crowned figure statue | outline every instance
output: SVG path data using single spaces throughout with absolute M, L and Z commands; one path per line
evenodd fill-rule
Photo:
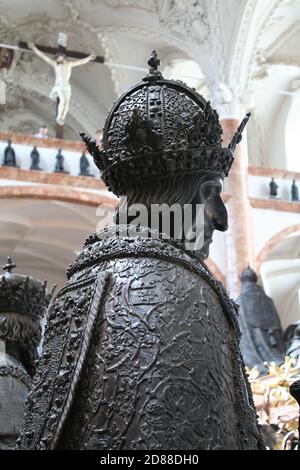
M 13 273 L 14 264 L 9 257 L 7 263 L 3 268 L 5 272 L 0 278 L 0 411 L 0 450 L 14 449 L 24 419 L 25 401 L 31 385 L 32 377 L 35 371 L 35 364 L 38 357 L 38 352 L 37 348 L 41 339 L 41 320 L 49 303 L 51 295 L 47 293 L 46 282 L 37 281 L 31 277 Z
M 278 187 L 279 187 L 277 183 L 276 183 L 274 178 L 272 176 L 271 181 L 269 184 L 270 190 L 270 197 L 272 198 L 276 198 L 278 195 Z
M 223 182 L 233 164 L 233 152 L 249 116 L 245 118 L 228 148 L 222 147 L 222 131 L 217 113 L 203 97 L 183 83 L 164 79 L 158 68 L 159 61 L 154 50 L 149 61 L 150 72 L 115 103 L 106 120 L 102 148 L 86 135 L 81 134 L 108 188 L 121 198 L 115 217 L 116 224 L 90 236 L 76 260 L 68 269 L 68 283 L 58 294 L 48 312 L 42 355 L 27 406 L 25 421 L 18 443 L 18 449 L 176 450 L 223 449 L 264 449 L 264 444 L 256 418 L 255 408 L 239 348 L 240 335 L 236 306 L 229 298 L 224 288 L 209 271 L 205 263 L 214 230 L 226 231 L 227 227 L 227 212 L 221 197 Z M 166 224 L 167 208 L 175 205 L 180 209 L 191 208 L 185 230 L 178 230 L 179 224 L 175 216 Z M 142 220 L 135 217 L 137 212 L 143 212 Z

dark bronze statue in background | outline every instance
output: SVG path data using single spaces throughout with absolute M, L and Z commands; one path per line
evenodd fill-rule
M 16 161 L 16 157 L 15 152 L 12 146 L 11 145 L 11 140 L 8 140 L 8 144 L 6 148 L 4 150 L 4 157 L 3 166 L 17 167 Z
M 11 273 L 15 266 L 9 257 L 8 262 L 3 268 L 5 272 L 0 278 L 0 416 L 0 450 L 15 448 L 17 438 L 23 422 L 26 398 L 31 384 L 31 379 L 35 371 L 35 362 L 38 356 L 37 348 L 41 338 L 41 329 L 40 322 L 49 303 L 51 295 L 47 295 L 46 284 L 27 276 Z
M 277 183 L 276 183 L 274 178 L 272 178 L 270 184 L 269 183 L 270 191 L 270 197 L 273 198 L 277 197 L 278 195 L 278 187 L 279 187 Z
M 92 176 L 89 170 L 90 164 L 86 155 L 85 156 L 85 152 L 83 152 L 80 158 L 80 176 Z
M 264 362 L 274 362 L 279 365 L 284 362 L 285 351 L 285 347 L 283 339 L 283 332 L 279 316 L 273 301 L 270 297 L 267 296 L 263 289 L 258 283 L 258 278 L 254 270 L 249 267 L 241 274 L 241 279 L 242 283 L 240 296 L 238 300 L 240 307 L 239 316 L 242 335 L 240 347 L 244 358 L 245 364 L 250 368 L 256 366 L 260 372 L 265 372 L 269 369 L 264 365 Z
M 67 172 L 64 167 L 64 157 L 62 154 L 62 150 L 60 149 L 59 148 L 58 153 L 56 156 L 56 161 L 55 168 L 54 172 L 63 173 L 67 173 Z
M 31 165 L 30 170 L 32 170 L 41 171 L 40 164 L 40 155 L 38 151 L 36 146 L 34 146 L 33 150 L 32 150 L 30 155 L 31 159 Z
M 291 188 L 291 198 L 293 202 L 299 202 L 299 189 L 297 185 L 295 180 L 294 179 Z
M 116 225 L 90 237 L 77 259 L 68 271 L 68 283 L 58 294 L 48 314 L 43 353 L 28 402 L 25 424 L 19 440 L 19 449 L 130 449 L 137 450 L 260 449 L 264 447 L 249 386 L 239 348 L 240 335 L 235 304 L 229 298 L 224 288 L 209 271 L 202 260 L 207 257 L 214 230 L 227 230 L 227 212 L 221 197 L 223 178 L 227 176 L 233 161 L 233 152 L 249 116 L 243 121 L 229 148 L 222 148 L 222 131 L 217 113 L 204 98 L 181 82 L 165 80 L 158 69 L 158 60 L 155 51 L 151 57 L 149 74 L 115 103 L 106 121 L 104 133 L 103 150 L 98 148 L 95 141 L 82 135 L 108 187 L 121 197 L 116 216 Z M 135 203 L 149 209 L 155 204 L 192 205 L 193 213 L 189 229 L 196 224 L 200 204 L 204 205 L 204 243 L 201 249 L 191 250 L 185 235 L 174 240 L 175 223 L 171 223 L 167 235 L 151 229 L 152 215 L 147 220 L 145 226 L 137 225 L 129 213 Z M 120 225 L 125 212 L 128 216 L 128 226 Z

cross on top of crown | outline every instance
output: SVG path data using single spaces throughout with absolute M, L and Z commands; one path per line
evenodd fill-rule
M 149 69 L 149 73 L 152 74 L 158 71 L 158 68 L 160 64 L 160 59 L 159 59 L 156 51 L 154 50 L 153 50 L 149 59 L 148 62 L 147 62 L 150 68 Z
M 12 270 L 16 267 L 15 262 L 14 264 L 11 258 L 12 257 L 7 257 L 7 261 L 6 265 L 3 266 L 2 269 L 7 272 L 10 273 L 11 273 Z

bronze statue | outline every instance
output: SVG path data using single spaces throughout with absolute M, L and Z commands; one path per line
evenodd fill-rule
M 258 283 L 258 278 L 254 270 L 249 267 L 241 274 L 241 279 L 242 283 L 240 296 L 238 300 L 240 307 L 239 317 L 242 336 L 240 345 L 245 363 L 249 368 L 256 366 L 260 372 L 267 372 L 264 362 L 274 362 L 280 365 L 284 362 L 285 348 L 283 338 L 283 331 L 278 313 L 272 299 L 266 295 L 263 289 Z
M 270 184 L 269 183 L 270 189 L 270 197 L 273 198 L 274 198 L 278 196 L 278 184 L 274 181 L 276 180 L 272 177 Z
M 64 164 L 64 157 L 62 154 L 62 150 L 60 149 L 59 148 L 58 153 L 56 156 L 56 161 L 55 168 L 54 172 L 63 173 L 68 173 L 65 171 Z
M 17 167 L 16 166 L 16 157 L 15 152 L 12 146 L 11 145 L 11 140 L 7 140 L 8 144 L 6 148 L 4 150 L 4 157 L 3 166 Z
M 23 422 L 25 406 L 25 400 L 30 389 L 32 377 L 35 371 L 35 363 L 38 356 L 37 348 L 41 338 L 41 330 L 40 321 L 50 300 L 51 295 L 47 294 L 46 284 L 27 276 L 11 273 L 15 265 L 9 257 L 7 263 L 3 268 L 5 272 L 0 278 L 0 411 L 0 450 L 15 448 L 17 438 Z
M 294 179 L 291 188 L 291 198 L 293 202 L 299 202 L 299 190 L 295 180 Z
M 207 255 L 214 230 L 227 230 L 227 212 L 221 197 L 223 178 L 228 175 L 233 161 L 233 150 L 240 138 L 239 130 L 230 149 L 222 147 L 222 131 L 217 113 L 204 98 L 181 82 L 164 79 L 159 70 L 156 54 L 152 54 L 149 74 L 115 103 L 106 120 L 102 150 L 98 148 L 95 141 L 82 134 L 107 186 L 121 198 L 116 215 L 116 225 L 90 236 L 77 259 L 68 270 L 68 283 L 58 294 L 48 313 L 43 352 L 28 404 L 25 422 L 18 444 L 20 449 L 174 450 L 223 449 L 263 449 L 264 445 L 257 421 L 250 388 L 239 349 L 240 336 L 236 306 L 229 298 L 223 286 L 211 274 L 203 261 Z M 158 230 L 153 229 L 153 205 L 165 205 L 192 206 L 188 229 L 197 225 L 197 218 L 204 205 L 204 244 L 196 249 L 189 244 L 188 230 L 175 240 L 175 223 L 173 218 L 167 233 L 163 233 L 164 217 L 159 217 Z M 149 210 L 145 226 L 135 220 L 132 211 L 135 204 Z M 121 225 L 125 217 L 128 225 Z
M 36 146 L 34 146 L 33 150 L 32 150 L 30 155 L 31 157 L 31 165 L 30 170 L 42 171 L 39 165 L 40 161 L 40 155 L 38 151 Z
M 91 175 L 89 170 L 90 164 L 87 157 L 86 158 L 85 152 L 83 152 L 80 158 L 80 176 L 94 176 L 92 175 Z

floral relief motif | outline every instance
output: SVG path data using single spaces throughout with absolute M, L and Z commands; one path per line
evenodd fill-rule
M 58 295 L 49 316 L 44 351 L 29 402 L 28 408 L 36 417 L 34 430 L 27 415 L 19 444 L 21 448 L 100 449 L 186 449 L 254 449 L 263 447 L 251 396 L 238 348 L 239 337 L 235 308 L 220 285 L 212 276 L 199 259 L 193 259 L 178 244 L 163 240 L 149 240 L 115 237 L 112 232 L 105 241 L 90 237 L 78 259 L 69 270 L 69 283 Z M 100 277 L 106 272 L 108 277 Z

